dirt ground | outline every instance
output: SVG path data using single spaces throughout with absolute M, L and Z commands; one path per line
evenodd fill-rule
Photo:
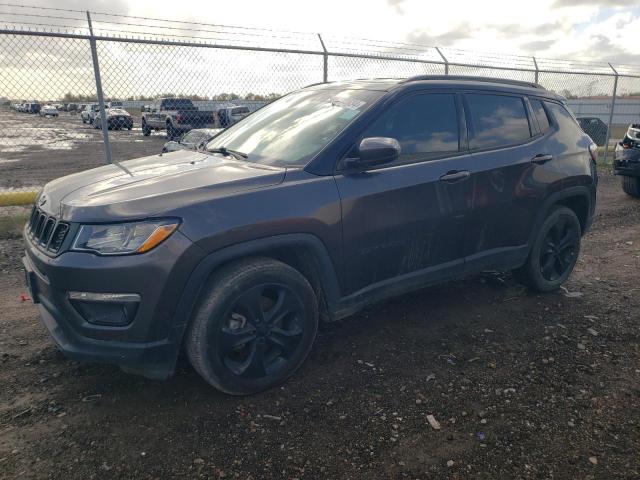
M 342 322 L 323 326 L 312 353 L 300 371 L 280 388 L 246 398 L 227 397 L 207 386 L 183 360 L 175 377 L 162 383 L 128 375 L 111 366 L 83 365 L 65 359 L 51 343 L 32 303 L 20 299 L 25 291 L 20 263 L 21 245 L 17 238 L 0 241 L 0 478 L 119 479 L 189 478 L 292 479 L 355 479 L 498 478 L 617 479 L 640 478 L 640 388 L 639 308 L 640 203 L 622 194 L 617 178 L 602 174 L 597 219 L 591 232 L 585 237 L 579 263 L 564 292 L 540 295 L 528 292 L 507 276 L 484 275 L 420 291 L 370 308 Z M 431 427 L 426 416 L 433 415 L 441 429 Z
M 11 188 L 38 187 L 55 178 L 105 164 L 104 148 L 102 131 L 82 122 L 78 113 L 61 112 L 57 118 L 44 118 L 34 114 L 19 113 L 2 106 L 0 110 L 0 129 L 3 133 L 0 139 L 0 190 Z M 108 131 L 114 160 L 123 160 L 160 153 L 162 146 L 167 140 L 164 132 L 153 132 L 150 137 L 143 137 L 140 127 L 140 112 L 130 110 L 134 120 L 134 128 L 130 131 L 124 130 Z

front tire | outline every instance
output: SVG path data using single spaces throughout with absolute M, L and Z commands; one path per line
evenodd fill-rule
M 167 123 L 166 126 L 166 135 L 168 140 L 171 141 L 175 139 L 177 135 L 177 133 L 175 129 L 171 123 Z
M 582 232 L 579 220 L 574 212 L 566 207 L 555 207 L 546 218 L 537 234 L 530 252 L 525 264 L 514 272 L 517 279 L 533 290 L 539 292 L 548 292 L 556 290 L 564 283 L 571 273 L 577 261 L 580 249 Z
M 244 395 L 256 393 L 278 385 L 292 375 L 303 362 L 311 349 L 317 331 L 318 321 L 318 302 L 313 290 L 304 276 L 291 267 L 281 262 L 266 258 L 255 258 L 234 262 L 214 274 L 207 283 L 186 334 L 186 350 L 192 366 L 209 384 L 226 393 L 233 395 Z
M 630 196 L 636 198 L 640 198 L 640 177 L 622 176 L 622 187 L 624 192 Z

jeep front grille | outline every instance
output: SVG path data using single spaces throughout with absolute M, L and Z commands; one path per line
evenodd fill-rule
M 54 216 L 49 215 L 34 206 L 30 217 L 28 229 L 29 236 L 36 245 L 45 250 L 56 254 L 60 249 L 65 238 L 69 230 L 69 224 L 61 222 Z

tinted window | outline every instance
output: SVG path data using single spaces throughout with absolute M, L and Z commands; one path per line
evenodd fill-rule
M 401 145 L 400 161 L 404 162 L 436 157 L 459 150 L 459 133 L 457 112 L 454 94 L 424 94 L 406 97 L 385 111 L 364 133 L 363 137 L 388 137 L 395 138 Z
M 576 120 L 574 116 L 562 105 L 552 102 L 545 102 L 545 105 L 550 112 L 553 116 L 561 130 L 583 132 Z
M 527 140 L 531 135 L 523 98 L 512 96 L 476 94 L 470 94 L 466 97 L 469 108 L 472 132 L 469 146 L 473 149 L 482 149 L 518 143 Z
M 540 131 L 544 132 L 548 129 L 550 125 L 549 120 L 543 106 L 541 101 L 532 99 L 530 102 L 531 105 L 539 126 Z

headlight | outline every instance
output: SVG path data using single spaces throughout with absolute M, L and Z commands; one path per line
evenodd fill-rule
M 72 249 L 78 251 L 89 251 L 103 255 L 120 255 L 146 252 L 156 247 L 172 234 L 180 223 L 174 219 L 165 219 L 163 220 L 152 220 L 137 222 L 114 224 L 82 225 L 75 239 Z

